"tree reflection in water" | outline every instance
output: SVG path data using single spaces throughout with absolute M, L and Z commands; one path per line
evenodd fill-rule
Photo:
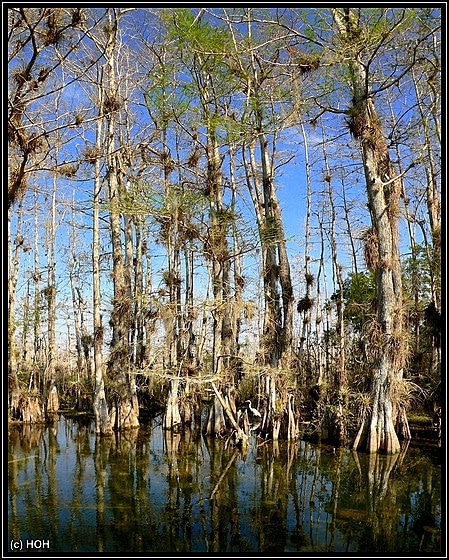
M 441 506 L 441 471 L 438 459 L 413 447 L 394 456 L 368 455 L 303 442 L 274 442 L 251 438 L 247 448 L 240 450 L 219 439 L 203 437 L 199 432 L 165 433 L 157 422 L 151 428 L 132 430 L 108 437 L 97 437 L 90 423 L 84 425 L 62 417 L 54 426 L 10 426 L 8 458 L 8 539 L 50 539 L 52 552 L 118 552 L 125 556 L 140 552 L 280 553 L 285 552 L 358 552 L 377 553 L 436 552 L 440 550 Z

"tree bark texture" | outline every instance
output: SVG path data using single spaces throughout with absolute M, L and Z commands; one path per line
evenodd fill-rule
M 92 378 L 94 390 L 93 407 L 95 419 L 95 427 L 97 435 L 108 435 L 112 434 L 112 428 L 109 419 L 109 412 L 105 394 L 103 349 L 104 335 L 101 311 L 101 280 L 100 257 L 100 225 L 99 221 L 100 211 L 101 177 L 100 179 L 100 161 L 97 156 L 95 163 L 95 174 L 93 198 L 92 278 L 93 288 L 93 349 Z M 97 124 L 96 137 L 96 145 L 99 154 L 102 140 L 102 119 L 99 119 Z M 101 109 L 103 97 L 101 90 L 99 92 L 99 104 Z
M 116 123 L 118 116 L 119 99 L 115 71 L 116 59 L 115 55 L 117 35 L 117 19 L 109 13 L 110 19 L 109 32 L 105 55 L 106 59 L 105 68 L 107 111 L 106 143 L 105 141 L 107 177 L 109 189 L 108 194 L 112 248 L 114 293 L 111 320 L 113 331 L 111 346 L 111 351 L 108 362 L 108 371 L 113 383 L 114 404 L 110 410 L 110 418 L 115 430 L 139 427 L 138 416 L 139 412 L 136 388 L 130 373 L 131 352 L 130 347 L 131 318 L 132 308 L 132 295 L 131 276 L 129 267 L 125 266 L 123 254 L 124 250 L 121 229 L 120 195 L 123 188 L 118 156 L 116 150 Z
M 369 74 L 359 55 L 355 53 L 349 63 L 353 99 L 348 125 L 353 136 L 359 141 L 365 174 L 367 195 L 373 231 L 374 242 L 370 265 L 375 270 L 376 280 L 378 336 L 376 343 L 377 351 L 372 380 L 372 412 L 368 420 L 368 429 L 365 438 L 358 439 L 360 447 L 370 453 L 376 452 L 393 453 L 399 452 L 401 447 L 395 428 L 399 408 L 396 396 L 398 392 L 398 384 L 401 382 L 406 350 L 402 317 L 402 286 L 398 240 L 398 222 L 400 187 L 399 181 L 395 179 L 395 172 L 389 156 L 384 133 L 372 99 L 368 93 Z M 350 8 L 346 8 L 343 16 L 339 9 L 333 11 L 342 41 L 349 45 L 355 26 Z

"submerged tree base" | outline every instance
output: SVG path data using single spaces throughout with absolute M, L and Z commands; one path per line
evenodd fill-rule
M 364 452 L 371 454 L 375 453 L 386 454 L 395 454 L 401 452 L 401 445 L 393 425 L 386 427 L 375 422 L 371 419 L 367 419 L 363 422 L 355 439 L 352 448 L 354 450 Z

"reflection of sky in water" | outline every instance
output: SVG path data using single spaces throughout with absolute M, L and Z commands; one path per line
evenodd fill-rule
M 41 427 L 41 437 L 34 436 L 34 442 L 25 447 L 30 439 L 17 436 L 9 442 L 9 539 L 50 539 L 52 551 L 115 551 L 119 552 L 148 551 L 238 552 L 253 551 L 358 551 L 361 539 L 371 532 L 363 456 L 357 468 L 350 453 L 344 451 L 337 466 L 337 456 L 331 448 L 320 447 L 301 441 L 289 449 L 280 442 L 278 454 L 274 457 L 269 443 L 251 438 L 247 452 L 224 448 L 224 441 L 190 441 L 176 435 L 169 444 L 160 425 L 136 438 L 128 437 L 120 442 L 97 439 L 92 426 L 83 427 L 70 420 L 61 419 L 53 433 Z M 408 486 L 397 481 L 394 486 L 396 510 L 388 512 L 397 520 L 381 530 L 393 531 L 390 542 L 411 548 L 424 541 L 434 548 L 440 513 L 440 469 L 410 450 L 401 466 L 402 476 L 411 476 Z M 424 536 L 409 531 L 418 514 L 424 516 L 420 527 L 426 527 Z M 426 494 L 432 473 L 432 499 Z M 413 458 L 409 475 L 406 466 L 408 456 Z M 427 502 L 432 511 L 421 511 Z

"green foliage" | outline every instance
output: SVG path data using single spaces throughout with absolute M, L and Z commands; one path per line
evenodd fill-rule
M 424 371 L 432 374 L 431 370 L 434 366 L 432 364 L 433 346 L 439 343 L 440 333 L 432 317 L 429 316 L 429 311 L 432 300 L 432 270 L 436 270 L 436 259 L 434 251 L 421 245 L 416 245 L 410 256 L 404 260 L 402 265 L 404 298 L 407 303 L 406 314 L 408 321 L 408 328 L 414 337 L 414 342 L 409 362 L 409 369 L 420 377 Z M 438 284 L 439 275 L 433 280 Z
M 190 52 L 200 52 L 210 54 L 223 54 L 232 43 L 232 39 L 229 32 L 225 28 L 213 27 L 207 22 L 197 17 L 191 9 L 185 8 L 165 10 L 163 17 L 166 21 L 169 38 L 182 42 L 184 46 L 189 45 Z
M 350 273 L 343 283 L 343 299 L 345 303 L 344 318 L 349 323 L 356 332 L 360 333 L 364 324 L 374 313 L 373 305 L 376 296 L 375 281 L 373 273 L 369 272 L 362 272 L 358 273 Z M 339 289 L 331 297 L 332 300 L 338 302 L 341 297 Z
M 171 121 L 175 121 L 181 117 L 189 108 L 194 97 L 194 93 L 190 84 L 184 84 L 179 82 L 176 77 L 176 70 L 173 64 L 169 63 L 162 63 L 157 69 L 153 71 L 151 77 L 152 79 L 150 88 L 144 93 L 144 99 L 145 105 L 151 117 L 162 130 L 167 128 Z
M 431 270 L 432 264 L 429 260 L 429 256 L 424 246 L 416 245 L 410 257 L 404 259 L 402 267 L 403 275 L 403 287 L 405 292 L 413 299 L 416 297 L 421 302 L 427 305 L 431 299 Z

